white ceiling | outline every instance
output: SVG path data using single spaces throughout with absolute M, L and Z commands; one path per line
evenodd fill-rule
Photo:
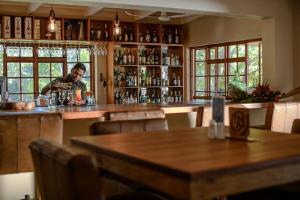
M 0 1 L 0 13 L 3 15 L 15 15 L 24 16 L 28 15 L 45 16 L 49 16 L 50 9 L 52 8 L 55 12 L 56 17 L 69 17 L 76 18 L 91 17 L 91 19 L 113 20 L 117 11 L 119 15 L 120 21 L 128 21 L 151 22 L 183 24 L 203 16 L 203 13 L 199 12 L 168 8 L 164 8 L 142 7 L 137 8 L 138 6 L 131 5 L 123 6 L 119 4 L 110 4 L 90 2 L 85 5 L 81 5 L 84 3 L 77 1 L 62 1 L 58 0 L 54 2 L 44 1 L 25 1 L 19 0 L 21 1 Z M 162 15 L 163 11 L 171 20 L 163 22 L 158 20 L 158 17 Z

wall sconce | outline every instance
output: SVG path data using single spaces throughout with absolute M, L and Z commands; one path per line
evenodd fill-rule
M 57 27 L 55 23 L 55 14 L 52 8 L 49 15 L 49 23 L 47 27 L 49 32 L 55 32 L 57 29 Z
M 118 13 L 116 13 L 115 24 L 114 23 L 113 34 L 115 36 L 117 36 L 121 34 L 121 27 L 119 26 L 119 22 Z

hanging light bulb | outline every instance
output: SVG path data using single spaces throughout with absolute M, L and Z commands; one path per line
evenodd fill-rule
M 55 32 L 57 29 L 57 27 L 55 23 L 55 14 L 52 8 L 49 15 L 49 22 L 47 27 L 49 32 Z
M 118 13 L 116 13 L 115 23 L 114 26 L 113 31 L 113 35 L 117 36 L 121 34 L 121 27 L 119 26 L 119 22 Z

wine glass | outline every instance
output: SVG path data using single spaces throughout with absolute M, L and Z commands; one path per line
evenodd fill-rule
M 65 105 L 63 104 L 66 97 L 66 95 L 65 90 L 59 90 L 59 94 L 58 99 L 60 103 L 60 106 L 62 107 Z
M 73 91 L 69 89 L 68 91 L 67 89 L 67 94 L 66 99 L 68 103 L 69 106 L 73 106 L 73 105 L 75 102 L 75 98 L 74 91 Z

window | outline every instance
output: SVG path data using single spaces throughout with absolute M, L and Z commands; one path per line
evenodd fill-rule
M 86 72 L 83 78 L 82 77 L 82 81 L 86 83 L 87 87 L 88 92 L 89 91 L 91 87 L 91 71 L 90 67 L 91 65 L 91 61 L 88 48 L 67 48 L 67 69 L 68 73 L 70 73 L 73 66 L 78 62 L 80 62 L 84 64 L 86 68 Z
M 256 39 L 253 40 L 218 44 L 191 48 L 191 71 L 192 77 L 191 88 L 193 97 L 207 97 L 219 95 L 224 95 L 225 97 L 228 93 L 228 87 L 229 83 L 235 84 L 240 88 L 248 91 L 261 82 L 262 78 L 262 48 L 261 39 Z
M 42 88 L 52 80 L 59 77 L 65 76 L 69 73 L 71 68 L 78 62 L 82 62 L 86 65 L 87 70 L 82 81 L 86 83 L 88 90 L 93 90 L 93 75 L 91 72 L 91 68 L 93 65 L 93 58 L 90 54 L 87 47 L 77 47 L 51 46 L 44 46 L 35 44 L 27 45 L 6 45 L 0 44 L 0 76 L 7 76 L 7 88 L 9 92 L 9 97 L 11 101 L 32 100 L 40 94 Z M 76 50 L 73 52 L 69 52 L 69 49 Z

